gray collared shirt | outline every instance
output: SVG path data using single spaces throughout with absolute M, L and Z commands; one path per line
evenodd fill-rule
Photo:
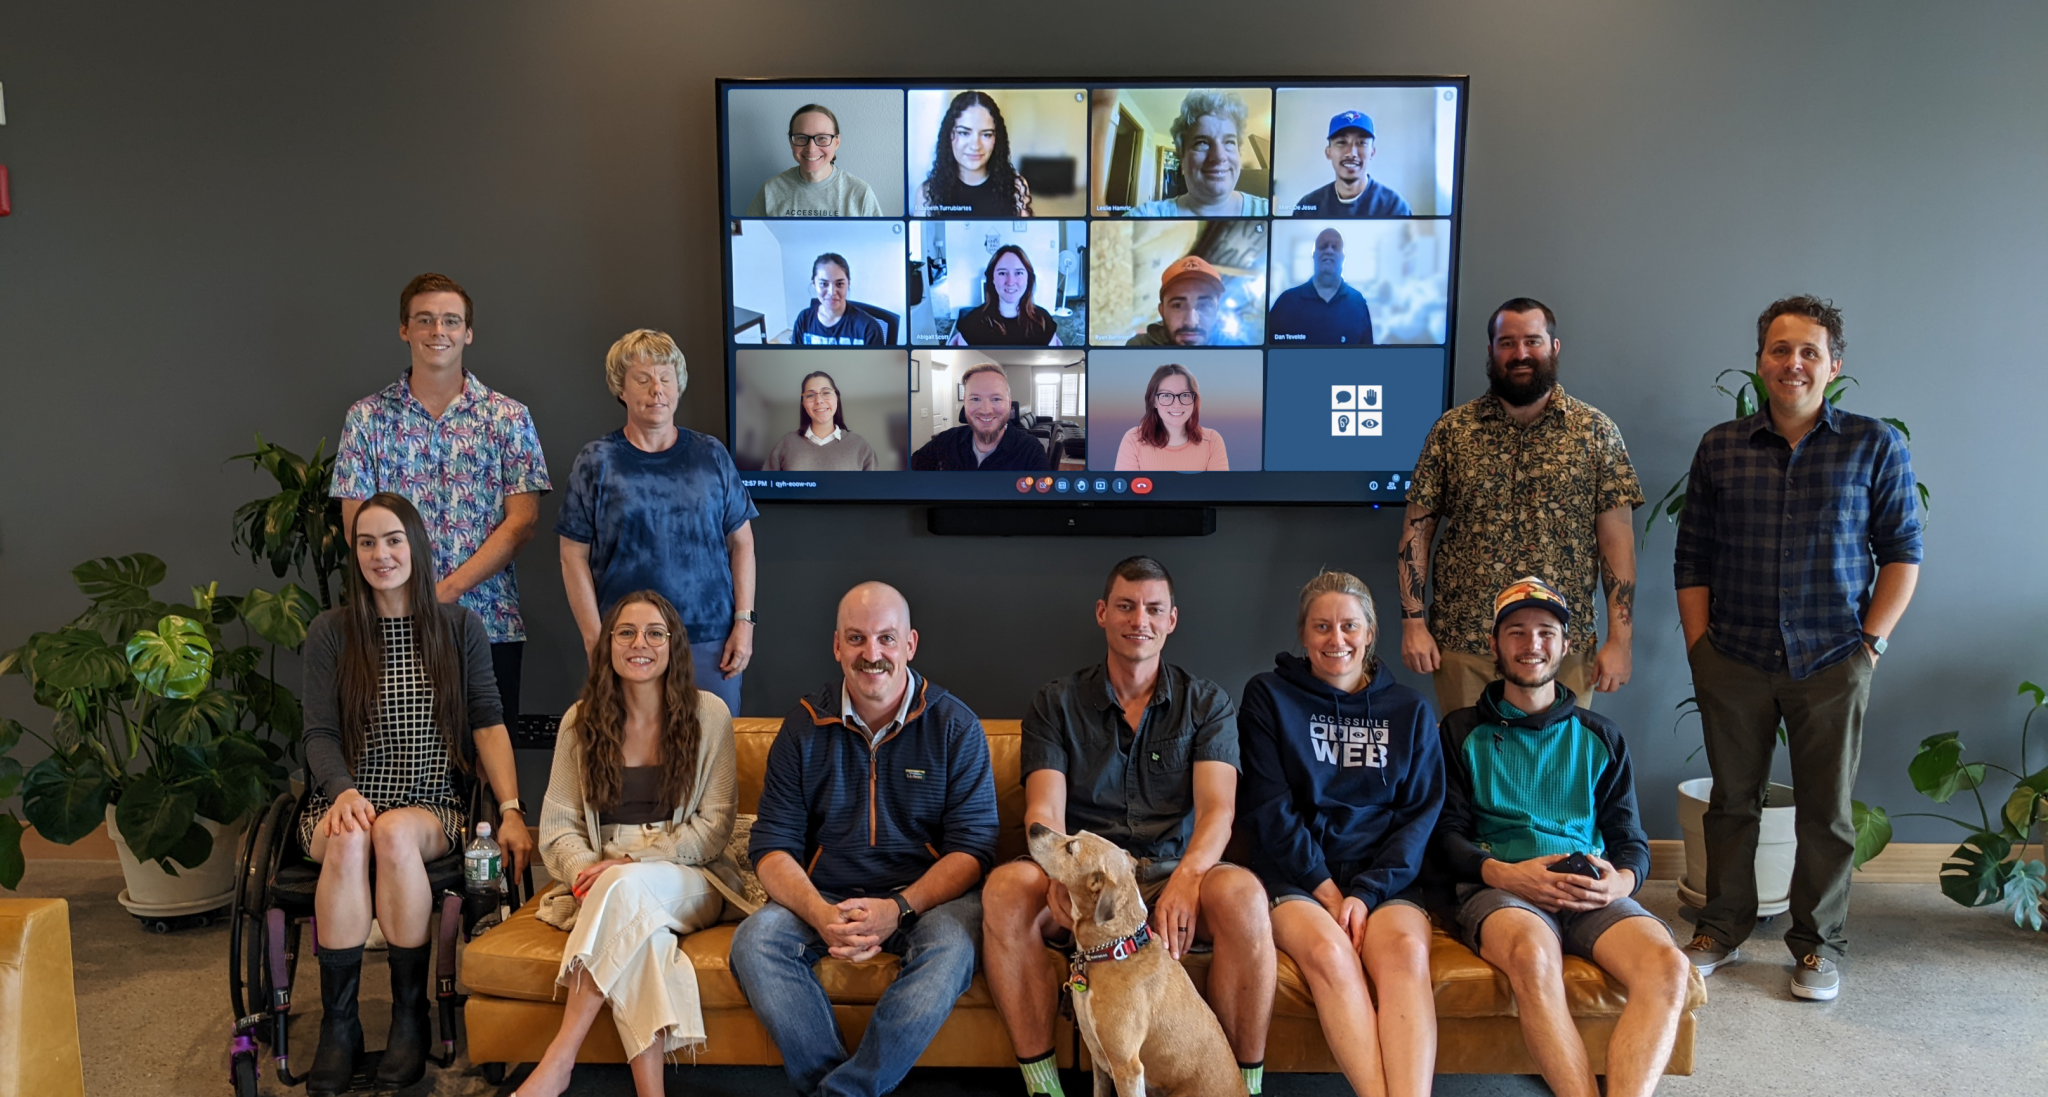
M 903 725 L 917 694 L 915 677 L 909 676 L 903 697 L 891 721 L 879 729 L 870 729 L 860 718 L 853 704 L 850 694 L 842 680 L 840 689 L 841 695 L 841 718 L 846 725 L 864 735 L 871 744 L 879 741 Z
M 1193 763 L 1214 760 L 1239 768 L 1235 706 L 1225 689 L 1162 662 L 1158 682 L 1135 735 L 1126 746 L 1127 727 L 1104 664 L 1094 665 L 1040 687 L 1022 724 L 1022 770 L 1025 775 L 1043 769 L 1061 770 L 1068 778 L 1066 822 L 1069 831 L 1087 830 L 1110 840 L 1140 859 L 1175 860 L 1182 856 L 1193 830 Z

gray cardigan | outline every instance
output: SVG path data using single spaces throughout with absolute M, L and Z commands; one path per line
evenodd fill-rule
M 342 750 L 338 669 L 344 640 L 343 607 L 322 612 L 310 623 L 304 648 L 303 737 L 307 769 L 312 787 L 330 802 L 356 785 Z M 474 758 L 473 731 L 505 723 L 486 628 L 477 612 L 455 604 L 436 603 L 444 622 L 455 631 L 464 659 L 467 725 L 457 739 L 466 758 Z

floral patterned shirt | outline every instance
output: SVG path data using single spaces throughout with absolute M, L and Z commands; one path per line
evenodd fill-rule
M 1555 386 L 1543 415 L 1526 427 L 1516 422 L 1491 392 L 1451 410 L 1435 422 L 1424 443 L 1407 501 L 1434 513 L 1444 529 L 1430 564 L 1435 596 L 1430 608 L 1430 632 L 1443 649 L 1478 655 L 1488 655 L 1494 598 L 1506 584 L 1524 575 L 1536 575 L 1566 596 L 1573 611 L 1568 633 L 1575 650 L 1591 654 L 1595 642 L 1594 619 L 1601 565 L 1595 530 L 1596 516 L 1617 506 L 1639 507 L 1645 500 L 1619 431 L 1607 416 Z
M 552 486 L 535 428 L 526 406 L 485 386 L 472 374 L 465 373 L 464 389 L 437 421 L 411 393 L 408 370 L 395 384 L 357 402 L 348 410 L 335 460 L 330 493 L 336 498 L 361 500 L 385 490 L 412 500 L 433 536 L 437 581 L 468 560 L 505 518 L 504 497 L 512 494 L 550 491 Z M 509 565 L 462 596 L 459 602 L 481 615 L 492 644 L 525 640 L 514 568 Z

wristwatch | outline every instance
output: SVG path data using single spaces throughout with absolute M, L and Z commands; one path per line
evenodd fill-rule
M 523 807 L 519 798 L 515 797 L 500 802 L 499 806 L 502 819 L 503 813 L 517 811 L 523 815 Z
M 899 930 L 907 930 L 914 924 L 919 915 L 906 898 L 903 891 L 900 889 L 891 893 L 891 897 L 899 910 Z
M 758 624 L 758 616 L 756 611 L 752 610 L 738 611 L 734 613 L 733 618 L 734 622 L 743 622 L 753 624 Z
M 1869 647 L 1874 654 L 1880 656 L 1884 654 L 1888 646 L 1887 639 L 1865 631 L 1861 633 L 1862 642 Z

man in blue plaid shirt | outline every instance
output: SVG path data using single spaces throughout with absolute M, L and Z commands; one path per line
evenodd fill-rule
M 1755 926 L 1758 903 L 1754 858 L 1779 721 L 1784 721 L 1797 804 L 1797 850 L 1789 900 L 1793 923 L 1785 938 L 1795 960 L 1790 991 L 1800 999 L 1827 1000 L 1838 996 L 1854 845 L 1851 804 L 1871 675 L 1914 591 L 1922 554 L 1922 514 L 1904 437 L 1885 422 L 1835 409 L 1824 394 L 1842 369 L 1843 329 L 1840 311 L 1816 297 L 1792 297 L 1775 302 L 1759 317 L 1757 366 L 1766 399 L 1763 411 L 1710 429 L 1695 452 L 1676 548 L 1675 585 L 1714 784 L 1705 819 L 1706 899 L 1688 955 L 1704 975 L 1729 959 Z

